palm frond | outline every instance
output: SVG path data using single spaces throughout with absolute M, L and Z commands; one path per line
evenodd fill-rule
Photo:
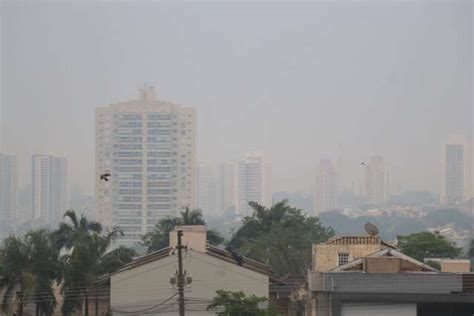
M 72 223 L 74 228 L 76 228 L 76 230 L 79 226 L 78 219 L 77 221 L 77 216 L 74 210 L 68 210 L 64 213 L 63 217 L 64 219 L 68 218 Z

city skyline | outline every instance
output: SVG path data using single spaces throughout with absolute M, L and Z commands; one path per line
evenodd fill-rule
M 474 316 L 474 0 L 408 0 L 208 1 L 0 0 L 0 281 L 1 315 L 16 316 L 88 315 L 213 316 L 241 314 L 275 316 Z

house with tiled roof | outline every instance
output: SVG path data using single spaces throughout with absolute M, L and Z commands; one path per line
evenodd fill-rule
M 183 267 L 186 276 L 185 297 L 186 312 L 190 315 L 215 315 L 215 311 L 206 311 L 207 306 L 216 295 L 216 290 L 242 291 L 247 295 L 252 295 L 268 298 L 271 271 L 266 265 L 210 245 L 206 241 L 206 226 L 182 226 L 174 229 L 170 234 L 170 246 L 160 250 L 137 258 L 119 270 L 102 278 L 99 282 L 100 286 L 108 285 L 110 292 L 110 312 L 114 315 L 177 315 L 177 298 L 176 274 L 178 269 L 177 240 L 177 230 L 182 230 L 183 260 Z
M 451 273 L 443 272 L 398 251 L 395 246 L 385 242 L 377 236 L 341 236 L 313 246 L 313 265 L 308 274 L 307 292 L 303 299 L 305 305 L 305 315 L 320 316 L 434 316 L 474 316 L 474 273 Z

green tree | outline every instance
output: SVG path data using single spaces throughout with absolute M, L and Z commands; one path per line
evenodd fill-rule
M 121 247 L 108 251 L 113 241 L 122 234 L 117 229 L 110 232 L 104 232 L 100 223 L 89 221 L 86 217 L 82 216 L 78 219 L 74 211 L 69 211 L 64 214 L 65 221 L 60 224 L 59 228 L 55 233 L 56 239 L 56 243 L 59 248 L 70 252 L 62 257 L 64 262 L 64 279 L 62 291 L 64 297 L 64 301 L 62 310 L 64 315 L 68 315 L 75 310 L 82 310 L 82 303 L 84 300 L 84 315 L 89 315 L 89 297 L 95 293 L 95 282 L 99 276 L 115 271 L 125 264 L 131 261 L 136 254 L 132 249 Z
M 439 262 L 431 260 L 426 261 L 425 263 L 433 268 L 437 269 L 437 270 L 441 271 L 441 264 Z
M 197 209 L 193 210 L 186 208 L 184 212 L 180 212 L 180 217 L 167 217 L 160 220 L 152 232 L 145 234 L 142 239 L 142 245 L 146 247 L 148 253 L 162 249 L 169 246 L 169 232 L 173 230 L 176 226 L 191 225 L 206 225 L 201 210 Z M 224 239 L 216 232 L 212 230 L 207 230 L 207 238 L 210 244 L 217 245 L 223 243 Z
M 9 312 L 11 308 L 11 302 L 16 293 L 22 293 L 33 288 L 33 279 L 31 271 L 31 263 L 29 259 L 28 248 L 26 244 L 22 238 L 15 236 L 10 236 L 4 240 L 4 271 L 2 280 L 1 280 L 4 291 L 2 303 L 2 310 L 5 312 Z M 21 316 L 21 311 L 18 312 Z
M 455 244 L 447 240 L 444 236 L 428 232 L 421 232 L 403 236 L 398 236 L 398 245 L 401 252 L 422 262 L 426 258 L 457 258 L 462 252 L 462 248 L 455 247 Z
M 474 259 L 474 240 L 473 238 L 470 242 L 469 247 L 467 252 L 467 256 Z
M 218 316 L 269 316 L 278 315 L 278 313 L 271 309 L 260 309 L 258 305 L 267 301 L 266 297 L 258 297 L 254 295 L 247 296 L 242 292 L 234 292 L 222 290 L 217 290 L 216 295 L 208 306 L 206 310 L 216 310 Z
M 28 232 L 24 237 L 9 236 L 4 242 L 5 247 L 4 268 L 4 277 L 3 281 L 6 291 L 3 300 L 3 311 L 9 311 L 11 299 L 15 292 L 21 293 L 18 298 L 22 300 L 25 298 L 34 302 L 36 306 L 36 315 L 52 315 L 56 302 L 53 292 L 54 283 L 60 281 L 61 277 L 61 265 L 59 259 L 59 252 L 54 244 L 54 240 L 50 232 L 46 229 L 39 229 Z M 20 301 L 21 309 L 23 304 Z
M 68 210 L 63 214 L 64 221 L 60 223 L 58 229 L 54 233 L 57 248 L 60 249 L 70 250 L 88 236 L 102 233 L 103 229 L 102 225 L 98 222 L 94 221 L 89 221 L 83 214 L 78 218 L 74 210 Z
M 62 277 L 62 266 L 59 257 L 59 250 L 55 247 L 54 238 L 49 230 L 45 229 L 40 229 L 28 232 L 25 237 L 31 263 L 31 272 L 35 280 L 35 286 L 33 299 L 36 303 L 36 315 L 52 315 L 56 304 L 56 300 L 53 291 L 54 284 L 60 282 Z
M 312 244 L 323 242 L 334 235 L 333 229 L 322 226 L 318 218 L 305 215 L 302 210 L 294 208 L 288 205 L 286 200 L 282 200 L 271 207 L 267 208 L 257 203 L 250 203 L 254 212 L 243 219 L 243 225 L 237 230 L 228 246 L 228 250 L 267 264 L 276 274 L 281 276 L 290 274 L 299 275 L 305 274 L 311 262 Z

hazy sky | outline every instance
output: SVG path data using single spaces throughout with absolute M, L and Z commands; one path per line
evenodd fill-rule
M 274 190 L 307 190 L 312 186 L 314 167 L 321 158 L 342 156 L 345 183 L 361 181 L 360 163 L 373 153 L 381 153 L 392 170 L 393 187 L 397 189 L 426 189 L 439 191 L 442 172 L 442 143 L 453 134 L 471 135 L 472 131 L 472 42 L 472 1 L 332 1 L 309 3 L 238 3 L 104 2 L 55 1 L 47 2 L 1 2 L 1 91 L 2 115 L 1 128 L 2 150 L 20 153 L 23 182 L 29 182 L 29 155 L 43 151 L 69 155 L 71 168 L 71 183 L 76 183 L 91 194 L 94 188 L 94 108 L 137 97 L 138 89 L 145 83 L 156 86 L 159 97 L 198 109 L 198 158 L 212 162 L 237 159 L 246 151 L 263 150 L 272 161 Z

